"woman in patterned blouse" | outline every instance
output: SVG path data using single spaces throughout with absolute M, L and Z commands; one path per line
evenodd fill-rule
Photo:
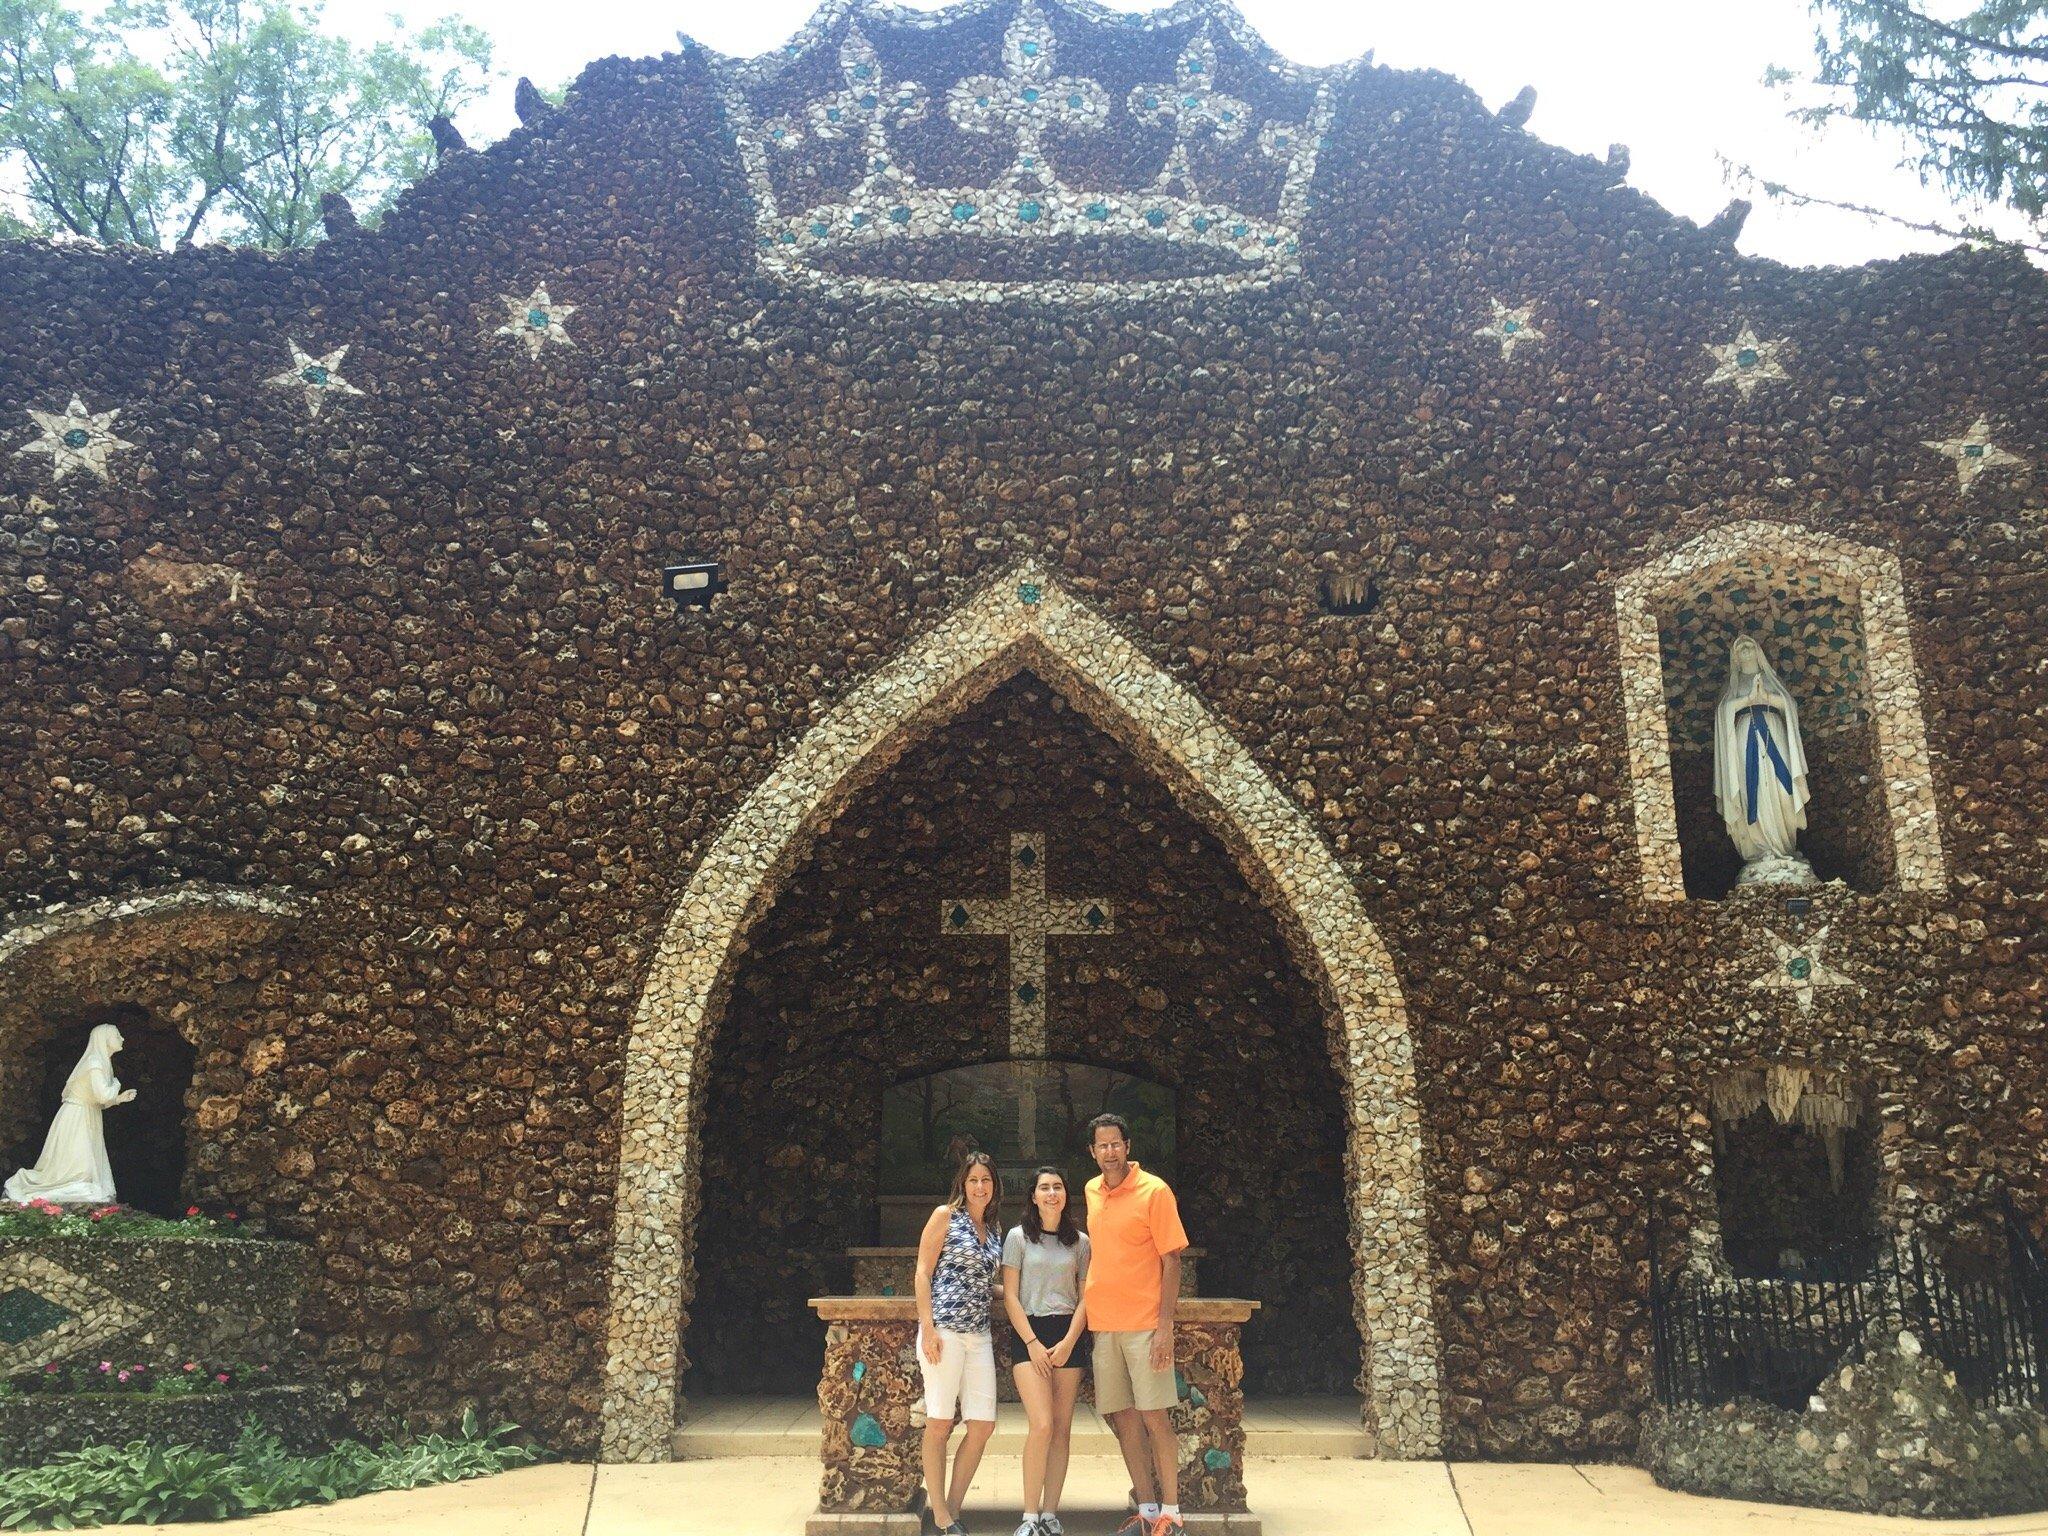
M 990 1319 L 993 1288 L 1001 1256 L 1000 1181 L 989 1155 L 974 1151 L 960 1162 L 948 1202 L 935 1208 L 920 1238 L 915 1280 L 920 1326 L 917 1348 L 925 1389 L 926 1424 L 923 1441 L 923 1464 L 929 1516 L 941 1536 L 965 1536 L 958 1512 L 996 1422 L 996 1382 Z M 946 1450 L 956 1416 L 967 1420 L 964 1440 L 956 1456 L 950 1486 L 946 1478 Z

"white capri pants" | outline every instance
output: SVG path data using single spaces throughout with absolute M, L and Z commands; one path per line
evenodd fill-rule
M 924 1353 L 924 1330 L 920 1327 L 917 1340 L 917 1356 L 925 1389 L 925 1411 L 929 1420 L 995 1421 L 997 1391 L 992 1333 L 963 1334 L 940 1328 L 941 1359 L 935 1366 Z

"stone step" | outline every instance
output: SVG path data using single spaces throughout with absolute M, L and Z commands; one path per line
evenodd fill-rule
M 673 1452 L 680 1460 L 725 1457 L 791 1457 L 817 1462 L 820 1452 L 820 1413 L 812 1398 L 707 1398 L 693 1402 L 687 1419 L 673 1432 Z M 1373 1442 L 1360 1425 L 1355 1398 L 1287 1398 L 1253 1400 L 1246 1405 L 1246 1455 L 1357 1458 L 1374 1455 Z M 1083 1404 L 1075 1416 L 1072 1447 L 1074 1457 L 1117 1455 L 1113 1432 L 1091 1407 Z M 1021 1454 L 1027 1424 L 1021 1406 L 1001 1403 L 988 1454 L 1002 1457 Z

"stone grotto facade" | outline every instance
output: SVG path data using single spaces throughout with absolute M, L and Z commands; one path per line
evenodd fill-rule
M 1245 1336 L 1247 1392 L 1353 1392 L 1384 1455 L 1626 1456 L 1649 1396 L 1649 1234 L 1712 1275 L 1851 1228 L 1967 1243 L 2001 1195 L 2039 1224 L 2048 1188 L 2044 544 L 2048 281 L 2006 251 L 1797 271 L 1737 254 L 1740 210 L 1696 228 L 1626 186 L 1626 157 L 1565 154 L 1438 74 L 1290 66 L 1216 0 L 1126 17 L 1059 0 L 977 0 L 935 15 L 835 4 L 772 56 L 605 60 L 487 152 L 459 147 L 373 231 L 331 201 L 326 243 L 304 252 L 0 249 L 0 1130 L 28 1158 L 58 1060 L 103 1016 L 164 1039 L 152 1134 L 182 1149 L 182 1198 L 311 1248 L 301 1327 L 357 1416 L 439 1419 L 477 1403 L 570 1450 L 655 1459 L 691 1392 L 808 1389 L 825 1345 L 804 1298 L 847 1285 L 843 1251 L 872 1238 L 878 1106 L 891 1083 L 970 1063 L 1041 1057 L 1128 1069 L 1175 1091 L 1178 1173 L 1207 1291 L 1263 1301 Z M 1733 638 L 1748 634 L 1799 701 L 1813 789 L 1805 889 L 1747 886 L 1712 799 L 1713 715 Z M 1816 1136 L 1803 1163 L 1743 1142 L 1755 1128 Z M 672 602 L 663 569 L 695 561 L 717 579 Z

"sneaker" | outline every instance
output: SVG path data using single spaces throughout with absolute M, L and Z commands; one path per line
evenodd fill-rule
M 1038 1520 L 1038 1529 L 1041 1536 L 1065 1536 L 1063 1525 L 1056 1513 L 1041 1514 Z
M 966 1536 L 966 1529 L 959 1519 L 955 1518 L 950 1524 L 939 1529 L 937 1536 Z
M 1117 1529 L 1115 1536 L 1149 1536 L 1147 1523 L 1143 1516 L 1134 1510 Z
M 1179 1515 L 1162 1514 L 1147 1527 L 1145 1536 L 1185 1536 L 1185 1527 Z
M 1041 1536 L 1042 1528 L 1040 1517 L 1026 1515 L 1021 1521 L 1013 1536 Z

